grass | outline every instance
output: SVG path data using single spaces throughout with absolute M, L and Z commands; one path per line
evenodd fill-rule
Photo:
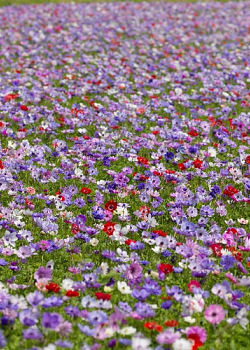
M 98 281 L 101 285 L 100 290 L 105 290 L 105 285 L 112 275 L 117 280 L 122 278 L 116 271 L 118 264 L 103 258 L 100 254 L 93 255 L 94 248 L 80 240 L 74 242 L 80 250 L 77 254 L 73 251 L 67 251 L 63 248 L 49 252 L 39 251 L 38 255 L 31 256 L 25 264 L 19 259 L 20 270 L 15 272 L 9 269 L 0 266 L 1 281 L 16 276 L 15 283 L 29 285 L 27 290 L 11 291 L 12 294 L 24 295 L 35 290 L 33 273 L 41 266 L 45 266 L 52 259 L 55 263 L 55 268 L 53 272 L 53 282 L 60 284 L 64 278 L 71 278 L 75 281 L 83 280 L 82 274 L 71 274 L 68 270 L 69 266 L 78 266 L 85 267 L 86 262 L 93 261 L 96 269 L 105 259 L 109 264 L 111 272 L 108 276 L 98 275 Z M 215 329 L 212 325 L 205 321 L 202 313 L 195 313 L 196 325 L 205 325 L 208 335 L 208 340 L 201 350 L 240 350 L 249 348 L 249 325 L 245 332 L 238 324 L 229 331 L 225 321 Z M 73 185 L 80 191 L 84 183 L 79 179 L 69 179 L 65 176 L 61 175 L 56 183 L 43 183 L 39 181 L 27 170 L 17 171 L 19 181 L 23 183 L 24 188 L 31 186 L 36 189 L 36 193 L 41 194 L 47 193 L 52 195 L 62 188 Z M 4 327 L 4 333 L 8 340 L 7 350 L 26 349 L 36 345 L 43 346 L 49 342 L 53 343 L 59 337 L 56 332 L 51 331 L 41 340 L 36 341 L 23 339 L 22 334 L 24 328 L 17 318 L 14 324 Z M 36 137 L 40 138 L 38 145 L 47 145 L 53 150 L 52 144 L 54 138 L 65 140 L 69 150 L 73 147 L 75 141 L 66 139 L 64 131 L 68 129 L 67 125 L 63 124 L 56 129 L 56 137 L 40 129 L 41 121 L 46 119 L 42 115 L 40 120 L 32 124 L 36 131 L 24 137 L 29 141 L 30 145 L 34 145 Z M 73 323 L 73 332 L 68 339 L 74 343 L 74 350 L 79 350 L 84 339 L 91 344 L 93 340 L 82 334 L 77 327 L 77 320 L 66 315 L 64 311 L 65 306 L 69 305 L 78 306 L 82 309 L 81 302 L 82 293 L 79 298 L 67 300 L 59 307 L 52 307 L 47 310 L 61 313 L 65 319 Z M 174 319 L 179 322 L 179 327 L 185 329 L 188 325 L 181 316 L 181 304 L 175 301 L 172 310 L 161 310 L 162 298 L 152 295 L 147 301 L 158 306 L 158 310 L 155 319 L 158 323 L 163 325 L 166 320 Z M 222 197 L 227 207 L 227 215 L 222 218 L 219 214 L 215 213 L 212 219 L 220 225 L 222 233 L 228 227 L 224 220 L 250 217 L 250 206 L 246 203 L 227 203 L 226 198 Z M 176 267 L 183 258 L 172 250 L 172 257 L 165 258 L 160 254 L 152 254 L 151 246 L 147 245 L 140 255 L 150 263 L 144 270 L 156 270 L 156 263 L 172 263 Z M 115 193 L 103 192 L 105 202 L 112 200 L 119 202 L 125 202 L 131 205 L 129 211 L 132 217 L 131 223 L 135 225 L 140 221 L 133 213 L 143 204 L 136 195 L 130 194 L 123 198 Z M 85 196 L 86 204 L 83 210 L 71 204 L 69 208 L 74 217 L 84 212 L 87 217 L 86 225 L 93 227 L 97 221 L 89 214 L 95 201 L 94 194 L 98 185 L 93 181 L 86 185 L 93 191 L 88 198 L 94 202 L 88 202 Z M 189 269 L 184 269 L 183 274 L 171 274 L 167 276 L 165 281 L 158 281 L 163 290 L 162 295 L 167 296 L 165 292 L 165 285 L 175 285 L 181 287 L 188 294 L 187 284 L 192 277 Z M 140 131 L 134 132 L 131 118 L 124 122 L 117 121 L 118 129 L 110 130 L 110 135 L 117 133 L 118 139 L 108 143 L 108 148 L 118 147 L 125 131 L 130 131 L 140 138 L 145 139 Z M 41 230 L 27 214 L 24 219 L 25 223 L 25 229 L 31 231 L 35 242 L 53 239 L 52 235 Z M 58 221 L 59 228 L 57 237 L 61 239 L 72 237 L 71 226 L 63 220 L 54 203 L 50 203 L 49 207 Z M 54 158 L 48 153 L 45 158 L 47 163 L 45 167 L 49 170 L 66 166 L 65 159 L 72 160 L 76 156 L 63 152 Z M 116 162 L 111 162 L 109 169 L 120 172 L 124 166 L 133 167 L 134 172 L 143 173 L 147 169 L 141 165 L 132 163 L 120 154 Z M 107 249 L 115 251 L 120 247 L 130 253 L 128 246 L 120 246 L 118 242 L 111 241 L 101 229 L 98 235 L 99 244 L 96 248 L 101 250 Z M 160 197 L 164 200 L 157 210 L 166 210 L 166 205 L 173 199 L 170 195 L 175 191 L 175 183 L 167 183 L 161 180 Z M 50 110 L 56 122 L 60 116 L 53 109 L 56 103 L 43 99 L 40 103 L 17 100 L 13 101 L 13 108 L 18 108 L 18 103 L 27 103 L 29 108 L 43 106 Z M 167 232 L 174 236 L 173 228 L 177 224 L 170 219 L 168 211 L 163 216 L 155 218 L 159 224 L 156 228 Z M 218 276 L 211 274 L 200 280 L 203 290 L 211 291 L 214 284 L 222 282 L 225 277 L 223 272 Z M 112 176 L 108 174 L 102 160 L 96 160 L 95 167 L 99 172 L 94 179 L 112 181 Z M 195 193 L 201 184 L 208 192 L 208 185 L 206 180 L 196 175 L 186 185 Z M 143 328 L 143 321 L 129 318 L 129 325 L 141 330 L 149 338 L 155 339 L 157 333 Z M 135 303 L 134 299 L 119 293 L 116 286 L 111 291 L 113 304 L 117 305 L 120 300 Z M 145 125 L 142 117 L 137 116 L 139 122 L 145 126 L 143 133 L 151 133 L 153 129 L 158 127 L 157 121 L 150 121 L 148 113 Z M 70 111 L 74 103 L 82 103 L 90 108 L 89 104 L 84 102 L 80 94 L 59 104 L 63 107 L 67 107 Z M 12 197 L 7 190 L 1 192 L 1 204 L 6 207 L 11 206 L 19 196 Z M 86 126 L 88 136 L 92 137 L 101 130 L 96 120 L 90 119 Z M 108 110 L 108 103 L 103 102 L 102 98 L 108 94 L 107 90 L 101 93 L 83 93 L 90 98 L 95 98 L 95 103 L 101 103 Z M 181 115 L 186 116 L 186 121 L 190 121 L 190 110 L 175 101 L 173 105 L 176 111 Z M 42 198 L 30 198 L 34 204 L 36 213 L 40 212 L 47 206 Z M 20 125 L 11 119 L 16 111 L 12 114 L 5 114 L 4 120 L 9 123 L 11 128 L 16 132 L 20 129 Z M 233 290 L 237 289 L 245 292 L 241 302 L 250 305 L 250 294 L 248 288 L 231 286 Z M 59 71 L 62 67 L 55 67 L 57 79 L 49 81 L 52 89 L 62 86 Z M 154 107 L 151 111 L 159 116 L 168 117 L 174 121 L 174 117 L 162 108 Z M 137 155 L 151 159 L 152 150 L 143 145 Z M 241 139 L 236 139 L 236 148 L 231 150 L 233 159 L 237 157 L 239 146 L 243 144 Z M 209 303 L 220 303 L 226 308 L 226 304 L 210 292 Z M 235 109 L 238 115 L 247 111 L 238 100 Z M 35 2 L 16 1 L 2 2 L 4 6 L 29 3 Z M 166 163 L 163 156 L 163 165 L 180 173 L 176 164 Z M 24 61 L 23 73 L 33 59 L 28 53 Z M 233 180 L 229 179 L 219 180 L 215 183 L 222 188 Z M 210 108 L 214 111 L 222 105 L 213 101 L 204 108 Z M 11 137 L 1 137 L 2 147 L 7 147 Z M 169 96 L 172 85 L 165 83 L 163 92 Z M 140 233 L 129 233 L 129 237 L 135 240 L 141 240 Z M 78 126 L 70 133 L 70 137 L 80 137 Z M 43 57 L 43 49 L 36 58 L 38 66 L 42 61 Z M 115 213 L 111 221 L 124 225 Z M 200 134 L 196 139 L 191 139 L 196 145 L 203 140 Z M 229 152 L 225 154 L 218 154 L 218 159 L 223 160 L 227 158 Z M 34 159 L 34 166 L 40 168 L 45 165 Z M 210 142 L 216 142 L 211 128 L 209 136 Z M 185 242 L 185 236 L 175 235 L 179 242 Z M 219 167 L 214 168 L 210 167 L 203 172 L 207 174 L 213 169 L 219 172 Z M 26 155 L 23 160 L 17 160 L 22 164 L 28 161 L 30 156 Z M 16 243 L 16 250 L 25 243 L 21 240 Z M 93 297 L 95 289 L 87 289 L 87 293 Z M 241 273 L 236 268 L 233 272 L 237 277 L 241 277 Z M 198 91 L 203 86 L 200 80 L 195 87 Z M 216 210 L 216 199 L 210 202 L 212 208 Z M 107 341 L 102 342 L 102 350 L 107 350 Z M 149 103 L 151 99 L 146 96 L 143 100 L 144 104 Z M 129 174 L 130 184 L 138 185 Z M 235 186 L 240 190 L 245 190 L 241 183 Z M 109 95 L 109 103 L 118 99 Z M 13 256 L 3 258 L 9 262 L 13 261 Z M 186 160 L 187 155 L 183 154 L 179 162 Z M 235 311 L 229 309 L 229 316 L 233 317 Z M 189 126 L 182 126 L 185 132 L 189 131 Z M 226 119 L 224 126 L 229 129 L 229 123 Z M 163 138 L 158 135 L 155 139 L 161 142 Z M 216 257 L 212 258 L 219 264 L 220 259 Z M 199 217 L 191 219 L 196 224 Z M 244 263 L 249 254 L 244 253 Z M 206 116 L 200 116 L 202 120 L 207 121 Z M 0 230 L 1 235 L 5 234 L 5 229 Z M 117 342 L 115 350 L 121 348 Z M 77 46 L 79 57 L 82 52 Z M 196 100 L 197 105 L 201 104 L 201 100 Z M 247 171 L 247 167 L 243 166 L 242 171 Z M 94 52 L 92 56 L 97 56 L 99 52 Z M 213 158 L 208 158 L 208 162 L 213 162 Z M 134 82 L 131 77 L 131 83 L 134 88 Z M 207 146 L 202 146 L 202 150 L 206 150 Z M 14 67 L 16 62 L 12 55 Z M 50 68 L 48 60 L 46 69 Z M 46 291 L 45 298 L 50 295 Z M 132 350 L 129 346 L 124 350 Z M 33 44 L 27 41 L 27 46 Z M 35 77 L 37 83 L 40 78 Z M 132 145 L 133 140 L 128 138 Z M 184 85 L 182 90 L 186 93 Z M 189 96 L 192 92 L 187 90 Z M 197 209 L 201 207 L 199 202 Z M 80 318 L 81 323 L 85 322 Z

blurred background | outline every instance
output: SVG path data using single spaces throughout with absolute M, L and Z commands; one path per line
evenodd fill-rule
M 25 4 L 31 4 L 52 3 L 58 3 L 62 2 L 67 3 L 73 2 L 77 3 L 81 3 L 102 2 L 110 2 L 110 0 L 73 0 L 75 1 L 69 0 L 49 0 L 51 1 L 45 0 L 0 0 L 0 6 L 16 5 Z M 178 2 L 190 2 L 188 3 L 195 2 L 214 2 L 215 0 L 157 0 L 157 1 Z M 114 2 L 127 2 L 129 1 L 119 0 L 111 0 Z M 222 2 L 227 2 L 231 0 L 216 0 L 217 1 Z M 130 2 L 142 2 L 142 0 L 134 0 Z M 153 1 L 151 0 L 143 0 L 146 1 Z M 236 0 L 237 3 L 240 0 Z

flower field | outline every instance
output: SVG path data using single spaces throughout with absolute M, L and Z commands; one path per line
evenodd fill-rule
M 119 349 L 132 350 L 249 350 L 250 266 L 250 107 L 250 2 L 206 3 L 73 3 L 0 7 L 0 312 L 0 350 L 54 350 L 58 349 L 91 350 Z

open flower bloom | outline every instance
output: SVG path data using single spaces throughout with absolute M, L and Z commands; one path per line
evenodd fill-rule
M 224 320 L 226 314 L 224 309 L 219 305 L 215 304 L 212 304 L 206 308 L 204 314 L 205 318 L 209 323 L 214 324 L 218 324 L 223 320 Z

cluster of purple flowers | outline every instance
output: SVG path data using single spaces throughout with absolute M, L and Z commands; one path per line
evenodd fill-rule
M 226 327 L 233 327 L 235 331 L 249 330 L 249 298 L 250 236 L 248 219 L 250 207 L 250 88 L 249 27 L 250 3 L 129 3 L 47 4 L 36 6 L 9 6 L 1 9 L 0 58 L 0 299 L 0 348 L 7 348 L 13 340 L 24 350 L 55 350 L 59 348 L 94 350 L 129 346 L 133 350 L 196 350 L 204 344 L 210 348 Z

